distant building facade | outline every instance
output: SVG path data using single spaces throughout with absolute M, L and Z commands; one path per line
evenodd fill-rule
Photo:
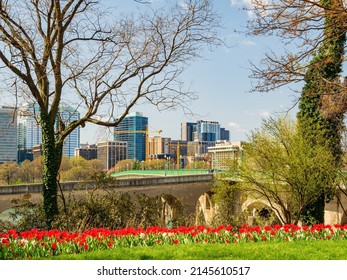
M 77 157 L 81 157 L 87 160 L 97 159 L 97 145 L 95 144 L 83 144 L 85 145 L 80 145 L 80 147 L 75 149 L 75 153 L 74 156 Z
M 27 104 L 19 108 L 17 116 L 18 122 L 18 150 L 26 149 L 30 149 L 34 146 L 38 145 L 42 143 L 42 131 L 39 122 L 38 118 L 39 114 L 39 109 L 38 104 L 32 105 L 34 104 Z
M 187 147 L 188 147 L 187 151 L 187 155 L 190 156 L 192 156 L 196 158 L 201 158 L 208 153 L 208 147 L 214 147 L 216 142 L 212 141 L 191 141 L 193 142 L 188 142 Z
M 42 156 L 42 144 L 38 144 L 40 145 L 36 145 L 32 147 L 33 159 L 35 159 L 41 156 Z
M 15 109 L 11 107 L 0 106 L 0 163 L 9 162 L 17 162 L 17 117 L 15 113 Z
M 181 141 L 193 141 L 194 139 L 194 132 L 196 128 L 196 123 L 190 122 L 183 122 L 185 123 L 181 123 Z
M 149 151 L 148 152 L 151 158 L 155 157 L 155 155 L 168 154 L 169 152 L 169 144 L 171 140 L 171 138 L 164 137 L 158 136 L 149 136 L 148 139 L 148 147 Z
M 226 128 L 220 128 L 220 140 L 223 141 L 230 141 L 230 131 L 225 129 Z
M 123 141 L 103 141 L 98 143 L 97 144 L 97 159 L 101 161 L 104 164 L 106 171 L 114 167 L 119 161 L 124 160 L 126 159 L 127 153 L 127 142 Z
M 17 118 L 17 126 L 18 148 L 18 164 L 26 160 L 33 160 L 33 156 L 32 147 L 42 144 L 42 131 L 39 122 L 38 118 L 39 114 L 39 108 L 38 104 L 26 104 L 18 109 Z
M 213 146 L 215 146 L 218 141 L 230 141 L 230 131 L 220 126 L 220 123 L 216 121 L 204 120 L 199 120 L 195 123 L 189 122 L 181 123 L 181 140 L 188 142 L 188 148 L 187 153 L 189 156 L 200 157 L 208 153 L 207 148 Z
M 119 124 L 114 130 L 114 141 L 116 142 L 120 141 L 127 142 L 127 159 L 131 159 L 135 160 L 142 161 L 146 160 L 146 141 L 148 130 L 148 118 L 144 116 L 139 112 L 135 112 L 133 113 L 129 113 Z
M 234 160 L 238 160 L 238 161 L 242 159 L 242 147 L 243 143 L 241 142 L 235 142 L 221 141 L 214 146 L 212 147 L 208 147 L 208 152 L 211 156 L 211 168 L 215 170 L 225 170 L 229 168 L 229 164 Z
M 187 156 L 188 147 L 188 143 L 187 141 L 171 140 L 169 144 L 170 148 L 168 152 L 170 153 L 168 154 L 174 154 L 176 155 L 178 151 L 179 153 L 179 155 L 182 156 Z M 179 151 L 176 150 L 179 149 Z
M 211 142 L 215 142 L 220 140 L 220 126 L 219 122 L 213 121 L 198 120 L 196 124 L 196 128 L 195 132 L 194 141 Z

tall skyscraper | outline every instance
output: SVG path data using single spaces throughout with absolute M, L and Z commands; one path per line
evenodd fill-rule
M 10 107 L 1 106 L 0 109 L 0 163 L 7 162 L 17 162 L 17 117 L 14 108 Z
M 189 142 L 194 141 L 210 141 L 215 142 L 221 140 L 225 140 L 229 141 L 230 136 L 230 132 L 224 128 L 221 128 L 219 122 L 211 121 L 200 120 L 195 123 L 187 122 L 181 123 L 181 140 Z
M 123 141 L 127 142 L 127 159 L 134 159 L 140 161 L 144 161 L 146 158 L 146 137 L 148 122 L 148 118 L 143 116 L 143 114 L 139 112 L 134 112 L 128 114 L 119 124 L 114 130 L 114 141 Z
M 70 158 L 74 156 L 76 147 L 77 148 L 79 148 L 80 144 L 80 128 L 78 127 L 70 133 L 65 139 L 64 142 L 63 151 L 63 155 L 65 155 Z M 79 119 L 80 117 L 80 113 L 74 108 L 70 106 L 65 103 L 62 103 L 59 110 L 60 111 L 60 115 L 61 121 L 63 121 L 66 126 L 70 124 L 72 122 Z
M 196 129 L 194 137 L 194 140 L 199 141 L 215 142 L 220 140 L 220 126 L 219 122 L 213 121 L 198 120 L 196 124 Z

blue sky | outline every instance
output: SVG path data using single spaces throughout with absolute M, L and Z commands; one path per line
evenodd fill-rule
M 286 113 L 292 106 L 298 95 L 291 90 L 283 88 L 276 92 L 266 93 L 260 93 L 250 92 L 252 81 L 249 77 L 251 73 L 249 69 L 249 62 L 259 62 L 266 50 L 276 48 L 276 40 L 268 38 L 253 38 L 234 32 L 234 30 L 243 30 L 247 19 L 250 15 L 241 9 L 242 5 L 241 0 L 214 0 L 214 4 L 217 11 L 222 17 L 224 28 L 220 34 L 226 38 L 226 42 L 230 47 L 220 47 L 211 52 L 203 52 L 203 60 L 194 62 L 186 71 L 182 77 L 183 82 L 192 85 L 192 89 L 198 94 L 199 98 L 192 105 L 192 109 L 196 116 L 192 117 L 185 115 L 183 111 L 167 111 L 159 112 L 154 106 L 136 106 L 136 111 L 143 112 L 149 119 L 149 131 L 163 130 L 161 136 L 176 139 L 180 139 L 180 124 L 185 121 L 194 122 L 199 119 L 217 121 L 225 128 L 230 130 L 230 141 L 236 141 L 247 140 L 247 134 L 260 126 L 262 119 L 272 115 Z M 94 143 L 111 137 L 111 133 L 107 133 L 104 129 L 89 125 L 81 131 L 81 143 Z M 166 0 L 152 0 L 154 5 L 161 5 Z M 123 5 L 131 5 L 132 1 L 121 1 Z M 295 108 L 288 113 L 294 116 L 297 112 Z

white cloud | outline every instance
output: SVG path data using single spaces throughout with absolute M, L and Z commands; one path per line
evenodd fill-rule
M 247 40 L 243 40 L 242 43 L 242 44 L 251 46 L 256 45 L 256 42 L 255 42 L 251 40 L 245 39 Z
M 244 132 L 245 130 L 241 128 L 241 126 L 237 123 L 233 122 L 229 122 L 228 125 L 231 129 L 241 132 Z
M 247 11 L 247 14 L 248 18 L 252 19 L 254 16 L 254 9 L 258 8 L 257 7 L 257 3 L 253 0 L 230 0 L 230 2 L 232 6 L 241 7 L 245 7 Z M 262 5 L 266 5 L 270 2 L 267 0 L 258 0 L 258 6 L 260 2 L 261 4 Z
M 271 114 L 269 111 L 263 110 L 258 110 L 257 113 L 257 115 L 261 116 L 263 118 L 268 118 L 272 115 Z
M 258 109 L 256 110 L 250 111 L 248 110 L 244 112 L 245 114 L 246 115 L 252 117 L 259 117 L 259 116 L 263 118 L 267 118 L 271 116 L 273 114 L 269 111 L 264 109 Z
M 231 4 L 231 5 L 235 6 L 242 5 L 252 6 L 252 0 L 230 0 Z

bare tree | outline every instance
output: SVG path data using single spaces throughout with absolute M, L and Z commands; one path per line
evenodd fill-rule
M 256 82 L 251 90 L 265 92 L 277 89 L 285 85 L 291 85 L 297 83 L 304 82 L 308 68 L 319 68 L 328 61 L 317 60 L 315 61 L 311 59 L 316 56 L 320 46 L 326 41 L 330 40 L 330 36 L 324 31 L 338 27 L 341 36 L 345 36 L 347 28 L 347 15 L 346 2 L 342 0 L 324 0 L 320 1 L 304 0 L 252 0 L 252 5 L 246 8 L 252 15 L 248 22 L 247 34 L 253 36 L 274 36 L 280 39 L 282 46 L 282 51 L 271 49 L 260 62 L 253 62 L 251 68 L 251 76 Z M 321 81 L 320 87 L 325 87 L 327 90 L 322 98 L 323 110 L 327 115 L 332 114 L 347 113 L 347 88 L 343 77 L 337 77 L 332 80 L 322 76 L 316 79 Z
M 14 1 L 0 0 L 0 59 L 2 63 L 4 83 L 10 88 L 22 93 L 19 97 L 39 103 L 40 113 L 39 119 L 42 130 L 42 143 L 44 163 L 43 182 L 43 191 L 44 205 L 47 222 L 49 227 L 58 213 L 57 200 L 57 177 L 62 155 L 63 140 L 75 129 L 88 123 L 111 127 L 116 126 L 129 112 L 134 105 L 143 102 L 151 103 L 160 110 L 180 108 L 188 109 L 187 102 L 197 97 L 183 83 L 179 78 L 187 65 L 193 60 L 199 58 L 200 49 L 205 46 L 217 46 L 220 42 L 217 35 L 219 24 L 218 17 L 214 11 L 210 0 L 191 0 L 181 1 L 169 10 L 165 9 L 155 10 L 148 8 L 144 14 L 122 16 L 111 9 L 103 9 L 101 1 L 87 0 L 22 0 Z M 83 113 L 78 120 L 63 119 L 59 111 L 62 102 L 73 104 L 75 109 Z

